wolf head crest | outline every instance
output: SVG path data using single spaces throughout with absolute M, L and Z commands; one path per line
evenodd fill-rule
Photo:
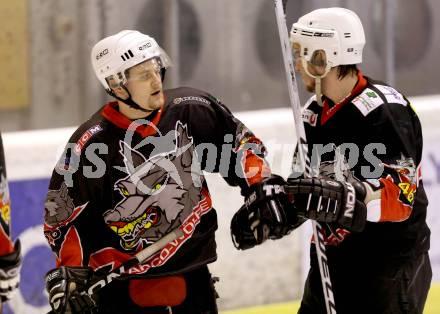
M 117 181 L 113 187 L 122 195 L 122 200 L 113 208 L 104 213 L 104 220 L 117 235 L 121 237 L 121 245 L 126 249 L 132 249 L 142 242 L 149 243 L 154 242 L 172 229 L 181 224 L 200 200 L 201 183 L 203 179 L 195 151 L 192 138 L 188 136 L 187 126 L 178 122 L 174 130 L 170 131 L 167 135 L 149 139 L 145 143 L 152 144 L 154 148 L 148 159 L 136 147 L 132 148 L 124 142 L 120 141 L 120 149 L 119 153 L 123 156 L 125 167 L 122 167 L 127 176 Z

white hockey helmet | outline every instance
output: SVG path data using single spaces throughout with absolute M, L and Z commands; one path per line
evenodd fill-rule
M 161 68 L 165 69 L 172 65 L 169 57 L 153 38 L 134 30 L 124 30 L 116 34 L 105 38 L 93 46 L 91 53 L 91 60 L 94 71 L 97 77 L 106 90 L 111 91 L 107 79 L 111 78 L 119 84 L 124 85 L 127 81 L 125 74 L 126 70 L 138 64 L 153 58 L 158 58 Z
M 340 65 L 357 64 L 362 62 L 362 53 L 365 42 L 365 36 L 363 27 L 359 17 L 353 11 L 343 8 L 334 7 L 330 8 L 324 8 L 315 10 L 299 18 L 298 22 L 293 24 L 290 34 L 290 39 L 292 43 L 297 43 L 301 45 L 300 56 L 310 63 L 315 51 L 323 50 L 326 54 L 327 64 L 330 68 Z

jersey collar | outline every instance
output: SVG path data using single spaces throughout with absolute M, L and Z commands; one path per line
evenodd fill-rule
M 134 126 L 136 132 L 140 134 L 143 137 L 154 135 L 156 133 L 157 125 L 160 120 L 163 109 L 163 107 L 159 109 L 157 113 L 154 115 L 153 119 L 149 121 L 148 125 L 140 125 L 135 123 L 130 127 L 134 120 L 131 120 L 124 115 L 118 111 L 117 107 L 118 103 L 116 102 L 111 102 L 106 104 L 100 114 L 107 120 L 116 126 L 122 129 L 128 130 L 130 128 L 131 130 Z
M 365 78 L 360 70 L 358 72 L 358 80 L 355 86 L 349 95 L 348 95 L 342 100 L 338 104 L 334 104 L 331 108 L 328 103 L 332 101 L 325 97 L 323 104 L 323 108 L 321 118 L 321 125 L 323 125 L 341 109 L 345 104 L 350 103 L 353 98 L 361 93 L 366 87 L 368 83 L 366 78 Z

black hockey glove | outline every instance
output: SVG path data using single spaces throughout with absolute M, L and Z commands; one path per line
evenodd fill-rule
M 231 222 L 231 233 L 234 246 L 238 249 L 248 249 L 269 239 L 278 239 L 289 233 L 293 229 L 297 223 L 298 219 L 290 203 L 284 190 L 286 183 L 284 179 L 279 176 L 273 175 L 269 178 L 264 180 L 260 183 L 252 185 L 245 193 L 245 203 L 234 215 Z
M 89 268 L 81 267 L 72 267 L 62 266 L 51 270 L 45 275 L 46 288 L 49 295 L 49 302 L 52 308 L 52 312 L 58 314 L 64 313 L 75 314 L 86 314 L 97 313 L 97 308 L 95 300 L 93 299 L 84 291 L 88 286 L 94 272 Z
M 355 181 L 351 183 L 338 181 L 328 178 L 310 178 L 306 179 L 296 179 L 288 180 L 288 184 L 287 191 L 293 200 L 298 215 L 324 223 L 336 223 L 348 231 L 361 232 L 365 227 L 367 212 L 366 207 L 363 201 L 366 194 L 365 186 L 359 181 Z
M 20 278 L 21 254 L 21 248 L 20 239 L 15 242 L 13 253 L 8 254 L 0 257 L 0 297 L 2 302 L 11 299 L 17 291 L 18 289 Z

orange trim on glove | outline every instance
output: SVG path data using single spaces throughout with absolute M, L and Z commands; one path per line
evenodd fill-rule
M 256 155 L 251 151 L 246 151 L 244 159 L 242 164 L 248 185 L 250 186 L 257 183 L 261 182 L 265 178 L 269 177 L 271 173 L 270 167 L 266 163 L 264 159 Z

